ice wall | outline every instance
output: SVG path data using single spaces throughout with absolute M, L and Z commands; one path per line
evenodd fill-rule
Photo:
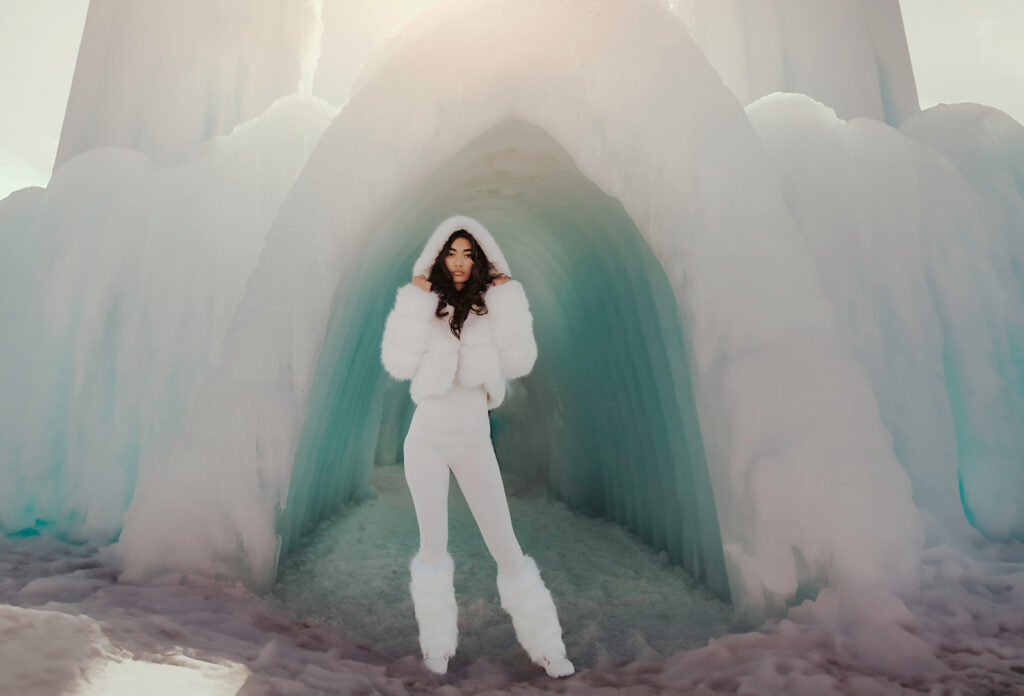
M 625 0 L 597 0 L 586 4 L 532 0 L 463 0 L 436 5 L 419 17 L 357 90 L 328 129 L 267 237 L 267 245 L 225 336 L 224 358 L 195 402 L 169 455 L 151 470 L 176 473 L 139 482 L 119 543 L 128 577 L 142 577 L 168 567 L 186 569 L 232 568 L 257 582 L 270 582 L 279 550 L 278 519 L 287 512 L 292 466 L 334 304 L 359 300 L 360 295 L 341 295 L 374 239 L 393 229 L 395 205 L 476 137 L 510 117 L 536 126 L 565 149 L 582 175 L 620 203 L 667 276 L 682 328 L 733 599 L 741 610 L 764 611 L 824 582 L 904 582 L 913 578 L 919 538 L 908 476 L 899 466 L 865 371 L 841 339 L 834 312 L 782 194 L 776 172 L 742 109 L 677 20 L 660 4 Z M 608 252 L 577 247 L 569 263 L 614 265 Z M 476 210 L 486 210 L 503 189 L 482 187 L 472 199 Z M 534 304 L 559 303 L 538 284 Z M 171 501 L 189 501 L 188 516 Z M 419 236 L 404 243 L 419 248 Z
M 970 186 L 974 206 L 953 208 L 954 198 L 935 197 L 946 205 L 938 209 L 947 213 L 943 220 L 959 224 L 959 242 L 965 250 L 965 274 L 969 274 L 969 291 L 963 291 L 949 321 L 960 326 L 961 336 L 975 348 L 953 365 L 958 381 L 951 384 L 950 397 L 955 412 L 961 496 L 967 514 L 973 524 L 992 538 L 1024 540 L 1024 127 L 1002 111 L 975 104 L 934 106 L 904 123 L 900 129 L 906 136 L 925 143 L 953 163 Z M 982 306 L 965 307 L 963 297 L 976 297 Z
M 965 535 L 964 508 L 982 531 L 1003 538 L 1023 532 L 1021 494 L 1024 488 L 1024 378 L 1021 333 L 1024 303 L 1019 271 L 1023 259 L 1021 201 L 1013 189 L 1016 213 L 1009 224 L 992 210 L 984 191 L 934 150 L 888 126 L 869 119 L 840 120 L 832 110 L 802 95 L 769 95 L 746 109 L 787 180 L 787 195 L 839 318 L 842 333 L 867 369 L 886 424 L 893 434 L 895 451 L 912 478 L 916 502 L 945 528 L 943 538 Z M 944 119 L 923 113 L 912 128 L 935 135 Z M 956 137 L 963 150 L 982 155 L 976 139 Z M 1015 134 L 1007 129 L 1008 142 L 1024 143 L 1024 129 L 1017 125 Z
M 314 98 L 289 97 L 276 103 L 263 116 L 205 144 L 190 163 L 163 168 L 135 150 L 99 148 L 74 158 L 57 172 L 47 188 L 21 190 L 0 203 L 0 464 L 0 531 L 30 533 L 45 528 L 72 539 L 106 540 L 116 536 L 135 488 L 139 463 L 159 458 L 172 441 L 196 391 L 221 356 L 222 335 L 262 250 L 265 234 L 302 165 L 334 111 Z
M 96 147 L 114 146 L 136 149 L 160 163 L 180 162 L 199 142 L 230 132 L 234 126 L 262 114 L 277 98 L 300 91 L 309 94 L 319 53 L 321 0 L 263 0 L 240 3 L 235 0 L 181 0 L 169 3 L 128 0 L 91 0 L 68 102 L 54 168 L 80 153 Z
M 897 125 L 920 109 L 898 0 L 669 0 L 726 84 L 745 105 L 760 97 L 777 91 L 803 93 L 832 107 L 842 118 L 869 117 Z

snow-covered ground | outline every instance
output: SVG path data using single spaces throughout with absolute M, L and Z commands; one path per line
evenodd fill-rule
M 406 591 L 408 557 L 416 540 L 413 508 L 399 467 L 378 467 L 372 481 L 380 497 L 351 508 L 321 526 L 311 542 L 286 560 L 274 593 L 258 597 L 237 585 L 172 574 L 145 584 L 116 583 L 118 568 L 102 548 L 66 544 L 42 537 L 0 540 L 0 694 L 296 694 L 535 693 L 852 694 L 1024 694 L 1024 546 L 975 544 L 969 555 L 946 546 L 926 549 L 920 588 L 899 597 L 871 588 L 826 588 L 816 599 L 792 608 L 784 619 L 747 631 L 732 622 L 725 607 L 614 524 L 575 514 L 538 496 L 516 494 L 516 483 L 507 481 L 513 522 L 525 551 L 536 556 L 557 603 L 570 655 L 579 671 L 567 679 L 551 680 L 516 646 L 510 623 L 498 605 L 492 578 L 494 567 L 456 485 L 450 492 L 450 547 L 457 562 L 456 589 L 460 605 L 460 645 L 447 676 L 432 675 L 419 662 L 411 603 Z

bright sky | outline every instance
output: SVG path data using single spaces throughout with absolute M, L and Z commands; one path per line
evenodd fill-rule
M 940 103 L 975 102 L 995 107 L 1007 112 L 1019 122 L 1024 123 L 1024 0 L 900 0 L 911 58 L 922 109 Z
M 89 0 L 0 0 L 0 198 L 19 186 L 45 184 L 54 158 Z M 974 101 L 1002 109 L 1024 124 L 1024 4 L 1024 0 L 900 0 L 921 104 L 924 108 L 942 102 Z M 317 75 L 317 92 L 334 103 L 354 78 L 353 69 L 337 52 L 341 46 L 330 44 L 329 30 L 323 54 L 335 65 L 344 66 L 332 80 Z M 368 35 L 383 35 L 379 18 L 405 15 L 422 0 L 389 0 L 389 12 L 376 12 L 362 23 Z M 325 24 L 343 20 L 347 26 L 363 15 L 352 15 L 361 0 L 325 0 Z M 357 41 L 350 48 L 366 51 Z

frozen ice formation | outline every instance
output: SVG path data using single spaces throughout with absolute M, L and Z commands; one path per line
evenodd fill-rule
M 828 105 L 842 118 L 869 117 L 897 125 L 920 109 L 898 0 L 672 0 L 667 0 L 684 20 L 711 63 L 744 105 L 773 92 L 800 92 Z
M 266 232 L 314 142 L 335 112 L 312 97 L 293 96 L 278 102 L 262 116 L 205 145 L 203 156 L 180 166 L 160 167 L 136 150 L 97 148 L 68 161 L 44 189 L 25 189 L 0 202 L 0 438 L 4 458 L 0 467 L 0 530 L 20 530 L 48 524 L 72 540 L 115 538 L 136 486 L 137 462 L 159 457 L 173 441 L 196 390 L 220 359 L 224 329 L 258 260 Z M 187 501 L 168 499 L 169 505 L 187 505 Z
M 838 317 L 845 343 L 853 347 L 866 368 L 898 457 L 912 479 L 916 504 L 950 530 L 965 525 L 967 518 L 990 537 L 1007 539 L 1024 532 L 1024 508 L 1019 501 L 1024 485 L 1024 391 L 1020 390 L 1024 360 L 1024 282 L 1019 261 L 1024 258 L 1024 186 L 1024 128 L 1000 112 L 971 105 L 928 109 L 897 130 L 871 119 L 840 120 L 833 111 L 803 95 L 768 95 L 746 109 L 785 177 L 787 194 Z
M 512 385 L 504 406 L 492 414 L 495 445 L 504 468 L 540 483 L 572 508 L 613 519 L 659 549 L 743 613 L 763 616 L 826 585 L 913 584 L 925 535 L 1024 537 L 1022 470 L 1021 128 L 990 109 L 929 110 L 890 126 L 918 109 L 893 2 L 880 3 L 845 50 L 867 56 L 850 70 L 886 76 L 873 86 L 850 79 L 840 102 L 800 81 L 812 95 L 767 95 L 744 108 L 723 66 L 669 7 L 653 0 L 454 0 L 431 5 L 377 53 L 337 112 L 311 97 L 288 97 L 224 137 L 193 146 L 184 162 L 164 167 L 134 149 L 94 148 L 66 161 L 47 189 L 22 191 L 0 204 L 1 439 L 8 454 L 0 470 L 0 526 L 7 531 L 52 529 L 71 537 L 112 538 L 128 579 L 176 571 L 229 574 L 263 588 L 273 581 L 280 557 L 340 506 L 372 495 L 371 466 L 395 462 L 410 413 L 407 386 L 387 379 L 377 353 L 385 315 L 428 231 L 454 211 L 479 217 L 498 238 L 531 299 L 540 354 L 534 373 Z M 779 5 L 813 26 L 855 11 L 838 0 L 805 17 L 795 2 Z M 822 70 L 809 40 L 786 53 L 785 63 Z
M 181 0 L 171 3 L 141 3 L 116 0 L 91 0 L 57 153 L 54 170 L 79 153 L 98 147 L 124 147 L 139 150 L 160 163 L 181 162 L 201 142 L 230 132 L 234 126 L 260 115 L 278 98 L 299 91 L 310 93 L 319 50 L 321 0 Z

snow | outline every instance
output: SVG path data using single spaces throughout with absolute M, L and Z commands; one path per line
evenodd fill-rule
M 741 0 L 668 0 L 725 82 L 744 105 L 773 92 L 802 93 L 831 106 L 841 118 L 868 117 L 897 125 L 920 109 L 898 0 L 782 0 L 770 3 Z
M 1000 548 L 979 546 L 981 558 L 973 558 L 947 546 L 930 547 L 922 555 L 921 589 L 898 596 L 875 590 L 856 591 L 827 588 L 817 598 L 790 609 L 786 618 L 761 630 L 710 641 L 706 647 L 667 658 L 660 684 L 686 690 L 710 686 L 710 693 L 803 694 L 870 694 L 951 693 L 977 694 L 1016 693 L 1024 687 L 1024 646 L 1020 594 L 1024 588 L 1019 545 L 1013 549 L 1016 562 L 999 560 Z
M 922 552 L 921 587 L 897 595 L 877 588 L 827 588 L 775 621 L 745 628 L 728 620 L 728 610 L 653 551 L 607 521 L 576 516 L 533 495 L 509 498 L 516 527 L 526 546 L 549 551 L 544 563 L 577 673 L 564 680 L 551 680 L 517 647 L 509 619 L 498 606 L 491 562 L 457 486 L 450 501 L 461 641 L 447 676 L 432 675 L 419 661 L 411 600 L 402 594 L 408 579 L 408 559 L 393 539 L 397 527 L 416 527 L 400 467 L 377 467 L 373 480 L 383 496 L 327 521 L 314 544 L 296 554 L 274 593 L 254 594 L 240 585 L 175 572 L 141 585 L 115 581 L 121 571 L 109 549 L 67 544 L 44 537 L 0 540 L 0 692 L 31 696 L 58 693 L 187 693 L 208 694 L 492 693 L 499 691 L 611 693 L 794 694 L 1012 694 L 1024 689 L 1024 546 L 976 542 L 968 553 L 938 544 Z M 556 521 L 564 538 L 577 543 L 572 554 L 560 553 L 545 540 Z M 95 587 L 70 594 L 62 579 L 90 577 Z M 28 583 L 52 587 L 52 594 L 23 592 Z
M 240 4 L 232 0 L 188 0 L 172 3 L 123 3 L 116 0 L 91 0 L 86 20 L 56 157 L 55 170 L 79 153 L 98 147 L 121 147 L 137 149 L 159 163 L 177 163 L 188 157 L 199 143 L 230 132 L 234 126 L 261 115 L 276 99 L 297 92 L 310 94 L 319 52 L 320 0 L 265 0 Z
M 505 478 L 513 527 L 524 552 L 534 557 L 555 600 L 570 654 L 589 665 L 619 663 L 698 647 L 712 637 L 744 628 L 733 617 L 731 607 L 717 598 L 663 552 L 654 549 L 616 523 L 600 517 L 574 513 L 563 503 L 551 501 L 522 477 L 510 473 Z M 396 658 L 419 651 L 415 628 L 407 623 L 412 613 L 407 563 L 417 549 L 416 518 L 401 466 L 386 465 L 376 467 L 371 477 L 379 498 L 350 507 L 319 525 L 311 539 L 283 560 L 274 593 L 297 613 L 343 629 Z M 509 668 L 521 669 L 524 657 L 506 614 L 498 606 L 495 567 L 456 481 L 451 481 L 449 503 L 449 550 L 456 562 L 455 586 L 461 609 L 458 667 L 480 655 Z M 565 549 L 572 549 L 573 562 L 569 563 Z

